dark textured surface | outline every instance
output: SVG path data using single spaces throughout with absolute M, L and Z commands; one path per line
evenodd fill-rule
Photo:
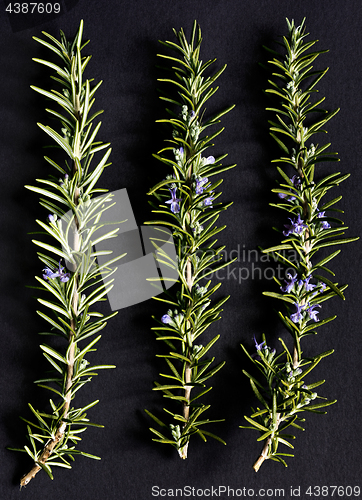
M 263 90 L 269 77 L 257 64 L 266 59 L 261 46 L 286 33 L 285 17 L 301 22 L 305 16 L 310 39 L 319 39 L 318 48 L 330 51 L 318 58 L 317 68 L 331 67 L 318 87 L 327 109 L 341 108 L 340 112 L 328 125 L 328 139 L 342 161 L 329 167 L 352 173 L 352 177 L 333 192 L 344 196 L 341 205 L 350 236 L 361 234 L 361 77 L 362 41 L 360 35 L 362 12 L 360 0 L 258 0 L 190 1 L 152 0 L 86 2 L 61 2 L 62 16 L 37 20 L 29 14 L 16 19 L 5 14 L 7 1 L 1 4 L 0 21 L 1 74 L 0 85 L 0 170 L 1 285 L 0 312 L 1 337 L 0 366 L 0 498 L 95 499 L 152 499 L 152 486 L 177 489 L 189 485 L 198 489 L 222 486 L 252 489 L 285 488 L 285 497 L 290 498 L 290 487 L 301 486 L 301 499 L 310 485 L 361 485 L 360 423 L 361 405 L 361 305 L 361 243 L 348 244 L 333 262 L 337 282 L 349 284 L 345 302 L 333 298 L 322 309 L 323 318 L 337 312 L 338 319 L 322 329 L 317 337 L 308 337 L 303 344 L 307 356 L 335 347 L 335 354 L 322 362 L 314 372 L 316 379 L 326 379 L 322 394 L 339 402 L 330 408 L 326 416 L 309 414 L 305 432 L 297 434 L 295 454 L 287 469 L 269 460 L 256 475 L 251 467 L 261 448 L 253 432 L 239 429 L 254 400 L 247 381 L 241 371 L 246 362 L 239 345 L 241 340 L 251 347 L 253 334 L 267 333 L 272 344 L 283 331 L 273 312 L 274 301 L 260 295 L 264 289 L 272 289 L 271 272 L 251 272 L 261 266 L 254 252 L 249 260 L 246 252 L 278 241 L 270 226 L 284 223 L 277 211 L 268 207 L 275 170 L 269 161 L 280 153 L 268 136 Z M 145 192 L 165 175 L 165 169 L 151 156 L 161 145 L 167 131 L 153 122 L 165 115 L 157 93 L 157 53 L 162 49 L 156 40 L 173 40 L 172 27 L 189 31 L 195 18 L 203 30 L 202 60 L 217 57 L 216 68 L 227 62 L 228 68 L 219 80 L 220 90 L 207 106 L 210 113 L 235 103 L 237 108 L 223 119 L 224 130 L 210 154 L 229 153 L 228 161 L 239 165 L 224 175 L 223 200 L 235 203 L 221 218 L 228 226 L 218 239 L 240 259 L 231 266 L 235 273 L 224 271 L 222 293 L 232 295 L 224 308 L 223 318 L 205 337 L 222 333 L 212 352 L 218 362 L 225 359 L 228 363 L 212 380 L 214 389 L 203 400 L 212 404 L 209 417 L 227 419 L 211 429 L 228 441 L 226 447 L 217 442 L 192 440 L 187 461 L 181 461 L 171 449 L 152 443 L 144 408 L 157 412 L 166 401 L 150 390 L 163 364 L 155 355 L 163 350 L 150 331 L 152 314 L 161 316 L 165 310 L 152 300 L 121 311 L 109 324 L 93 357 L 97 363 L 114 363 L 118 369 L 102 373 L 77 394 L 79 405 L 98 398 L 102 401 L 90 411 L 90 419 L 105 425 L 104 429 L 91 428 L 83 435 L 82 450 L 102 456 L 100 463 L 80 456 L 71 471 L 56 469 L 53 483 L 42 471 L 24 492 L 18 493 L 18 480 L 31 464 L 26 456 L 4 450 L 6 445 L 24 446 L 26 428 L 17 416 L 30 417 L 27 402 L 39 409 L 47 409 L 47 393 L 32 383 L 48 368 L 39 348 L 42 321 L 35 313 L 36 301 L 27 287 L 42 270 L 28 232 L 36 230 L 34 219 L 45 217 L 34 193 L 27 192 L 23 186 L 47 175 L 48 167 L 42 158 L 42 146 L 48 141 L 35 122 L 47 123 L 44 99 L 30 90 L 30 85 L 49 86 L 48 70 L 32 62 L 31 57 L 47 57 L 46 50 L 30 39 L 44 30 L 57 37 L 60 28 L 71 38 L 83 17 L 85 24 L 84 38 L 92 40 L 87 49 L 93 56 L 85 76 L 105 81 L 97 93 L 96 109 L 104 109 L 100 138 L 113 144 L 112 164 L 101 178 L 102 187 L 113 189 L 127 188 L 139 225 L 151 218 Z

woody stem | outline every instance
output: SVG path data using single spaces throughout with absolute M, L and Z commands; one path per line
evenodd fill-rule
M 70 330 L 68 335 L 68 339 L 70 346 L 67 362 L 67 368 L 64 395 L 63 413 L 58 425 L 56 432 L 52 438 L 47 441 L 39 457 L 29 472 L 21 478 L 20 485 L 21 488 L 29 484 L 29 483 L 42 468 L 40 464 L 45 464 L 53 452 L 54 449 L 63 438 L 67 425 L 66 419 L 69 413 L 72 396 L 72 390 L 75 352 L 77 343 L 73 341 L 76 334 L 79 295 L 78 290 L 78 278 L 75 276 L 76 284 L 71 301 L 72 308 L 74 312 L 74 315 L 70 322 Z M 75 227 L 73 243 L 73 249 L 76 254 L 80 249 L 79 228 L 79 222 L 76 216 L 74 216 L 75 223 Z M 82 118 L 80 112 L 79 96 L 77 93 L 76 106 L 74 113 L 79 122 Z M 73 203 L 79 205 L 79 188 L 77 187 L 74 192 Z M 76 162 L 73 162 L 73 176 L 77 170 Z M 76 265 L 73 265 L 73 271 L 76 272 Z
M 264 461 L 269 458 L 270 445 L 271 445 L 272 440 L 272 436 L 270 436 L 266 441 L 260 455 L 256 461 L 253 466 L 253 468 L 257 473 Z M 274 432 L 278 429 L 281 419 L 280 420 L 280 415 L 278 412 L 277 416 L 277 420 Z

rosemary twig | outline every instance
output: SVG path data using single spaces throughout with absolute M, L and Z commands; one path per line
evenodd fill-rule
M 176 295 L 160 299 L 171 307 L 162 317 L 158 327 L 153 328 L 159 340 L 163 340 L 172 349 L 168 355 L 163 355 L 172 373 L 160 375 L 171 381 L 164 384 L 156 383 L 154 390 L 163 392 L 164 397 L 178 402 L 183 406 L 180 414 L 165 409 L 166 413 L 173 418 L 173 423 L 167 425 L 148 411 L 147 412 L 162 428 L 170 431 L 170 438 L 152 427 L 156 442 L 174 445 L 182 459 L 187 458 L 190 435 L 197 434 L 205 441 L 209 437 L 224 441 L 202 428 L 211 420 L 200 418 L 209 407 L 197 399 L 207 392 L 205 382 L 222 367 L 224 363 L 211 367 L 214 358 L 207 360 L 201 359 L 220 336 L 214 337 L 205 347 L 195 341 L 213 323 L 218 319 L 226 298 L 211 306 L 210 298 L 220 285 L 211 286 L 211 280 L 200 285 L 201 281 L 229 263 L 220 262 L 222 247 L 214 248 L 217 240 L 212 238 L 224 228 L 217 228 L 215 224 L 221 212 L 231 205 L 216 202 L 220 194 L 215 191 L 222 181 L 210 182 L 210 177 L 235 166 L 223 167 L 220 162 L 226 155 L 216 159 L 212 156 L 205 157 L 205 151 L 222 129 L 209 136 L 204 133 L 210 126 L 218 123 L 220 118 L 234 106 L 203 122 L 205 102 L 215 93 L 214 83 L 224 70 L 225 65 L 215 75 L 205 76 L 206 71 L 213 61 L 202 63 L 200 59 L 201 31 L 195 21 L 189 43 L 182 29 L 178 32 L 174 30 L 178 43 L 162 42 L 168 49 L 176 50 L 176 55 L 159 55 L 172 63 L 176 78 L 161 79 L 178 90 L 177 96 L 162 95 L 161 99 L 173 105 L 177 111 L 167 109 L 170 117 L 159 121 L 168 123 L 172 128 L 172 139 L 167 142 L 172 145 L 161 150 L 155 157 L 172 168 L 172 174 L 168 175 L 166 180 L 155 186 L 149 193 L 156 195 L 156 202 L 151 204 L 160 219 L 148 223 L 171 228 L 177 252 L 178 288 Z
M 91 57 L 82 57 L 82 49 L 87 44 L 82 44 L 83 22 L 81 22 L 78 32 L 73 42 L 69 42 L 61 31 L 60 41 L 44 32 L 45 39 L 34 38 L 48 48 L 61 59 L 60 67 L 51 61 L 34 59 L 39 63 L 55 70 L 54 80 L 61 85 L 61 92 L 54 90 L 48 91 L 33 86 L 33 89 L 61 107 L 61 112 L 48 109 L 49 113 L 60 121 L 62 135 L 50 126 L 39 125 L 67 155 L 67 159 L 60 165 L 50 158 L 44 157 L 62 176 L 59 182 L 53 175 L 48 179 L 39 179 L 41 186 L 25 186 L 43 197 L 39 202 L 50 212 L 47 222 L 37 221 L 47 235 L 56 240 L 55 246 L 43 241 L 33 240 L 41 250 L 38 255 L 45 267 L 42 278 L 37 277 L 41 289 L 51 294 L 51 300 L 38 299 L 41 304 L 49 309 L 52 316 L 38 310 L 39 315 L 51 325 L 50 335 L 58 335 L 68 342 L 64 354 L 47 345 L 41 345 L 44 355 L 55 371 L 54 375 L 37 381 L 38 385 L 51 391 L 59 397 L 59 403 L 50 400 L 52 413 L 40 412 L 29 405 L 36 422 L 27 421 L 30 446 L 23 449 L 34 461 L 33 468 L 21 478 L 20 486 L 26 486 L 42 468 L 53 479 L 52 466 L 71 468 L 70 462 L 78 454 L 97 459 L 100 458 L 76 449 L 79 439 L 78 434 L 92 424 L 87 417 L 87 411 L 99 401 L 94 401 L 82 408 L 73 408 L 72 403 L 75 393 L 101 369 L 114 368 L 113 365 L 91 365 L 85 357 L 100 339 L 100 335 L 81 347 L 79 343 L 94 335 L 106 326 L 107 322 L 116 312 L 106 317 L 101 313 L 92 310 L 92 306 L 104 297 L 112 287 L 112 280 L 106 280 L 114 271 L 109 264 L 116 259 L 102 265 L 102 270 L 96 265 L 96 254 L 92 249 L 95 232 L 104 225 L 101 219 L 103 212 L 111 205 L 112 195 L 107 194 L 92 200 L 93 194 L 107 191 L 94 188 L 107 163 L 110 152 L 109 145 L 95 140 L 101 123 L 93 129 L 93 120 L 100 112 L 89 115 L 98 85 L 91 89 L 90 80 L 83 80 L 83 73 Z M 102 159 L 93 167 L 92 163 L 95 153 L 104 150 Z M 108 233 L 97 238 L 98 243 L 111 237 Z M 58 258 L 63 258 L 70 271 L 66 272 Z
M 318 179 L 318 167 L 321 162 L 337 160 L 334 153 L 326 151 L 331 144 L 315 145 L 308 141 L 317 133 L 325 132 L 324 126 L 338 111 L 328 112 L 318 107 L 324 99 L 314 102 L 310 100 L 314 87 L 327 71 L 312 71 L 314 61 L 323 51 L 309 51 L 316 41 L 304 42 L 306 37 L 304 20 L 300 26 L 288 21 L 289 35 L 283 38 L 285 52 L 281 55 L 271 50 L 275 57 L 269 62 L 273 68 L 277 82 L 269 80 L 271 87 L 265 91 L 279 98 L 280 106 L 267 109 L 274 113 L 275 119 L 269 121 L 271 135 L 283 151 L 283 156 L 275 160 L 281 179 L 278 187 L 271 190 L 279 196 L 279 201 L 271 204 L 289 214 L 289 223 L 284 225 L 282 243 L 263 251 L 294 271 L 287 274 L 284 285 L 276 279 L 280 292 L 264 292 L 264 294 L 280 300 L 286 305 L 286 312 L 279 310 L 279 316 L 293 339 L 292 353 L 281 338 L 282 350 L 280 354 L 268 346 L 265 335 L 260 345 L 255 339 L 257 355 L 249 358 L 262 374 L 261 380 L 246 372 L 256 397 L 262 406 L 257 408 L 250 417 L 244 416 L 250 425 L 244 427 L 258 430 L 261 434 L 259 441 L 264 441 L 263 451 L 253 466 L 256 472 L 267 458 L 286 464 L 285 457 L 294 455 L 277 451 L 280 443 L 293 449 L 291 442 L 296 436 L 284 432 L 289 427 L 302 429 L 300 423 L 304 421 L 300 414 L 306 411 L 322 413 L 319 409 L 335 403 L 335 400 L 316 402 L 316 398 L 324 399 L 313 390 L 325 381 L 306 384 L 305 378 L 325 356 L 331 354 L 333 350 L 308 358 L 302 356 L 301 339 L 315 333 L 317 328 L 335 319 L 336 315 L 320 320 L 321 303 L 337 295 L 344 299 L 343 291 L 348 286 L 334 283 L 319 272 L 334 274 L 326 265 L 341 251 L 336 250 L 315 264 L 315 256 L 319 250 L 359 239 L 341 237 L 346 229 L 340 219 L 330 215 L 325 215 L 326 211 L 342 212 L 334 207 L 341 196 L 323 204 L 322 198 L 333 188 L 349 177 L 336 172 Z M 313 118 L 316 111 L 319 118 Z M 294 253 L 294 260 L 288 255 Z

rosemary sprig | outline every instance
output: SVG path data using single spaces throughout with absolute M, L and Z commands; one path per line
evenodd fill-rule
M 58 401 L 50 399 L 50 409 L 43 413 L 29 404 L 34 420 L 22 419 L 27 423 L 29 446 L 16 450 L 26 452 L 34 462 L 29 472 L 21 478 L 20 486 L 26 486 L 42 468 L 53 479 L 52 466 L 71 468 L 70 463 L 78 453 L 98 460 L 100 458 L 77 449 L 80 433 L 92 424 L 87 417 L 87 412 L 98 400 L 79 408 L 73 407 L 72 402 L 77 391 L 102 369 L 114 368 L 113 365 L 91 365 L 86 358 L 102 335 L 95 336 L 116 313 L 106 316 L 92 309 L 93 305 L 102 300 L 112 287 L 112 279 L 108 279 L 114 271 L 109 263 L 97 268 L 96 253 L 92 249 L 92 241 L 101 241 L 111 237 L 109 233 L 99 237 L 93 235 L 103 226 L 101 216 L 112 204 L 112 197 L 110 193 L 91 199 L 95 194 L 108 192 L 103 189 L 96 189 L 95 185 L 106 166 L 111 150 L 108 144 L 95 139 L 101 124 L 93 125 L 93 121 L 102 111 L 89 114 L 95 101 L 94 95 L 101 82 L 92 88 L 90 79 L 84 80 L 83 75 L 91 56 L 84 57 L 81 52 L 87 43 L 82 43 L 83 25 L 82 21 L 73 42 L 69 42 L 62 31 L 58 40 L 48 33 L 43 32 L 45 39 L 33 38 L 58 56 L 59 65 L 47 60 L 33 59 L 37 62 L 52 69 L 56 73 L 51 77 L 61 89 L 50 91 L 35 87 L 33 89 L 60 106 L 60 110 L 46 109 L 58 122 L 60 130 L 54 129 L 47 125 L 37 124 L 67 156 L 61 164 L 46 156 L 46 161 L 57 170 L 57 176 L 52 175 L 46 179 L 38 179 L 38 186 L 25 186 L 41 196 L 39 203 L 49 211 L 47 222 L 37 221 L 46 237 L 33 242 L 40 248 L 37 256 L 45 266 L 42 277 L 36 277 L 39 284 L 37 288 L 47 293 L 49 298 L 38 297 L 38 302 L 50 312 L 37 311 L 39 315 L 48 323 L 49 331 L 43 334 L 60 336 L 66 343 L 64 350 L 60 351 L 49 345 L 44 344 L 40 346 L 54 373 L 36 381 L 37 385 L 52 391 Z M 94 165 L 94 155 L 101 150 L 101 159 Z
M 326 202 L 321 200 L 333 188 L 350 176 L 334 171 L 319 179 L 317 168 L 321 162 L 339 161 L 335 154 L 328 151 L 330 144 L 319 145 L 308 142 L 315 134 L 323 132 L 326 124 L 338 111 L 329 112 L 319 107 L 325 98 L 313 101 L 311 97 L 316 92 L 315 87 L 328 70 L 312 71 L 314 61 L 323 51 L 309 51 L 317 41 L 304 42 L 306 36 L 304 22 L 299 26 L 287 20 L 289 31 L 288 37 L 283 37 L 284 54 L 270 51 L 274 57 L 269 62 L 273 68 L 273 75 L 278 81 L 269 80 L 270 87 L 265 92 L 278 96 L 280 106 L 266 109 L 274 113 L 275 119 L 269 121 L 271 135 L 283 151 L 283 156 L 275 161 L 280 177 L 279 186 L 271 191 L 278 195 L 280 201 L 270 204 L 289 214 L 289 223 L 285 224 L 281 244 L 262 250 L 292 270 L 293 274 L 288 273 L 284 284 L 276 280 L 280 291 L 263 293 L 282 301 L 287 309 L 279 312 L 279 316 L 294 341 L 292 353 L 281 338 L 282 353 L 278 354 L 267 345 L 265 335 L 261 344 L 255 340 L 257 357 L 248 356 L 262 374 L 262 382 L 246 372 L 253 390 L 262 407 L 255 410 L 250 417 L 244 417 L 250 425 L 241 427 L 257 430 L 261 433 L 259 441 L 265 441 L 263 451 L 253 467 L 257 471 L 266 458 L 286 464 L 284 457 L 294 455 L 278 452 L 279 443 L 294 448 L 290 442 L 296 436 L 284 433 L 287 427 L 302 428 L 298 422 L 305 420 L 300 417 L 301 412 L 326 413 L 318 410 L 332 404 L 337 400 L 315 402 L 316 398 L 324 399 L 314 391 L 324 380 L 306 385 L 304 379 L 331 350 L 310 358 L 304 358 L 300 341 L 305 337 L 317 333 L 316 329 L 336 319 L 336 315 L 320 320 L 321 303 L 337 295 L 344 299 L 343 291 L 348 287 L 334 282 L 323 274 L 335 275 L 327 265 L 341 250 L 333 251 L 318 261 L 315 257 L 319 250 L 354 241 L 359 238 L 345 238 L 343 221 L 328 212 L 341 213 L 335 206 L 341 196 Z M 296 253 L 295 262 L 286 257 L 287 251 Z
M 160 98 L 178 111 L 167 109 L 170 118 L 158 120 L 172 126 L 172 139 L 167 141 L 170 145 L 153 156 L 173 169 L 171 174 L 148 192 L 156 197 L 156 202 L 151 202 L 152 210 L 161 218 L 147 223 L 171 228 L 177 252 L 178 291 L 161 299 L 171 307 L 153 329 L 158 339 L 164 341 L 171 349 L 169 354 L 159 356 L 165 358 L 170 372 L 160 375 L 167 379 L 166 383 L 155 383 L 154 390 L 163 392 L 163 396 L 179 403 L 181 412 L 177 413 L 164 409 L 168 417 L 172 417 L 173 423 L 167 425 L 147 411 L 164 432 L 168 431 L 171 435 L 167 436 L 155 429 L 150 429 L 156 436 L 155 441 L 174 446 L 182 459 L 186 459 L 191 435 L 198 434 L 205 442 L 208 436 L 225 443 L 222 439 L 204 430 L 203 426 L 213 421 L 204 417 L 204 413 L 210 406 L 199 402 L 199 398 L 212 388 L 206 388 L 205 382 L 223 367 L 224 361 L 212 367 L 213 359 L 202 359 L 219 337 L 219 333 L 205 347 L 196 341 L 209 326 L 218 320 L 227 297 L 212 305 L 210 298 L 221 284 L 211 285 L 211 280 L 200 282 L 231 262 L 222 262 L 221 253 L 224 247 L 214 248 L 217 242 L 216 235 L 226 227 L 215 227 L 219 214 L 231 205 L 216 202 L 221 193 L 216 191 L 222 180 L 211 182 L 211 177 L 236 165 L 222 167 L 221 162 L 227 155 L 216 158 L 205 155 L 206 149 L 213 145 L 212 141 L 222 132 L 222 128 L 209 135 L 204 134 L 208 128 L 218 123 L 223 115 L 231 110 L 234 105 L 203 122 L 205 102 L 218 90 L 214 86 L 215 80 L 225 71 L 225 66 L 211 76 L 205 76 L 206 71 L 215 60 L 210 60 L 204 63 L 200 60 L 201 30 L 195 21 L 189 43 L 182 29 L 178 32 L 174 30 L 178 43 L 160 42 L 167 48 L 175 51 L 176 55 L 158 55 L 173 64 L 174 78 L 160 79 L 165 83 L 171 84 L 178 96 L 163 94 Z

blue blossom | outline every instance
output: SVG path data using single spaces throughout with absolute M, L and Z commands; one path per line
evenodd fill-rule
M 312 275 L 309 275 L 304 281 L 305 288 L 307 292 L 312 291 L 313 291 L 316 286 L 315 284 L 310 284 L 309 282 L 312 277 Z
M 65 273 L 64 271 L 64 267 L 60 267 L 60 265 L 59 264 L 59 269 L 58 274 L 59 272 L 59 278 L 61 282 L 66 282 L 68 281 L 70 277 L 70 273 Z
M 295 175 L 293 175 L 291 179 L 290 179 L 293 184 L 293 185 L 296 189 L 300 189 L 299 188 L 301 184 L 301 180 L 299 176 Z
M 166 324 L 170 324 L 172 322 L 172 318 L 167 314 L 166 314 L 162 316 L 161 321 L 162 323 Z
M 259 344 L 258 344 L 256 340 L 255 336 L 254 334 L 253 339 L 255 343 L 256 350 L 259 351 L 263 348 L 262 347 L 265 343 L 265 341 L 264 341 Z M 266 347 L 265 345 L 264 348 Z
M 208 181 L 208 178 L 206 177 L 204 178 L 202 178 L 196 179 L 196 188 L 195 190 L 196 194 L 202 194 Z
M 44 280 L 53 279 L 57 277 L 58 277 L 58 273 L 51 270 L 51 269 L 47 267 L 43 269 L 43 278 Z
M 210 193 L 211 196 L 208 197 L 203 200 L 203 204 L 204 206 L 208 206 L 212 207 L 212 203 L 214 199 L 213 194 L 214 193 Z
M 66 282 L 68 281 L 70 277 L 70 273 L 65 273 L 64 271 L 64 267 L 61 266 L 60 262 L 57 270 L 55 271 L 52 270 L 48 267 L 44 268 L 43 271 L 43 279 L 46 280 L 52 279 L 59 278 L 61 282 Z
M 49 214 L 48 217 L 48 219 L 50 223 L 54 223 L 56 220 L 53 214 Z
M 331 225 L 326 221 L 324 220 L 320 222 L 321 224 L 322 229 L 327 229 L 331 228 Z M 321 212 L 319 212 L 317 216 L 318 218 L 322 218 L 325 217 L 325 211 Z
M 278 197 L 282 199 L 288 198 L 287 199 L 287 201 L 294 201 L 296 198 L 293 196 L 288 196 L 287 194 L 283 193 L 278 193 Z
M 315 305 L 310 306 L 307 311 L 309 315 L 310 319 L 314 320 L 316 322 L 320 321 L 317 315 L 320 312 L 315 310 L 315 308 L 319 307 L 320 308 L 322 307 L 318 304 L 313 304 Z
M 206 158 L 202 157 L 201 160 L 201 165 L 204 166 L 206 165 L 215 163 L 215 159 L 214 156 L 210 156 Z
M 299 188 L 301 184 L 301 180 L 299 176 L 295 175 L 293 175 L 290 179 L 295 189 L 299 189 Z M 284 193 L 278 193 L 278 197 L 282 199 L 288 198 L 287 199 L 287 201 L 293 201 L 297 198 L 294 196 L 292 191 L 289 192 L 291 192 L 291 196 L 288 195 Z
M 283 280 L 285 281 L 285 285 L 281 287 L 280 288 L 282 292 L 286 293 L 290 293 L 294 285 L 297 280 L 297 273 L 293 276 L 289 273 L 287 273 L 287 276 L 288 280 Z
M 289 236 L 290 234 L 294 234 L 301 235 L 304 230 L 307 226 L 301 218 L 299 213 L 297 219 L 289 219 L 291 223 L 292 224 L 286 224 L 283 226 L 287 229 L 283 231 L 283 235 L 285 236 Z
M 165 202 L 166 203 L 171 205 L 171 212 L 174 213 L 179 213 L 180 211 L 180 209 L 179 202 L 183 200 L 181 199 L 177 199 L 176 196 L 176 192 L 177 188 L 173 188 L 175 189 L 169 189 L 172 199 Z
M 297 303 L 294 303 L 297 309 L 295 313 L 290 316 L 290 319 L 295 323 L 296 323 L 300 322 L 303 318 L 303 310 L 304 306 Z

